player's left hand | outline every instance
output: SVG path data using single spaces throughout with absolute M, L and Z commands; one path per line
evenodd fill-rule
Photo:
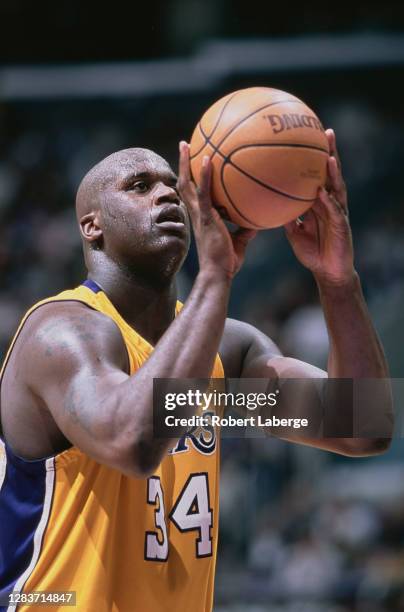
M 294 252 L 299 261 L 312 272 L 318 282 L 335 285 L 343 285 L 350 282 L 354 276 L 353 251 L 352 238 L 348 215 L 348 207 L 346 187 L 341 172 L 341 165 L 336 146 L 335 134 L 331 128 L 325 131 L 328 139 L 330 154 L 327 166 L 327 177 L 326 188 L 320 188 L 317 198 L 310 210 L 305 214 L 302 221 L 298 220 L 285 225 L 286 234 Z

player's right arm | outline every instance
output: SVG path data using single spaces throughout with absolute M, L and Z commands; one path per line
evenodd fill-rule
M 119 330 L 111 319 L 81 304 L 72 302 L 52 303 L 43 306 L 29 318 L 23 336 L 13 350 L 16 354 L 7 367 L 3 387 L 3 404 L 8 405 L 7 395 L 13 396 L 13 386 L 26 388 L 26 395 L 41 405 L 43 410 L 48 411 L 65 438 L 94 459 L 128 474 L 143 477 L 153 472 L 167 451 L 175 442 L 171 439 L 155 439 L 153 435 L 153 378 L 209 378 L 213 365 L 226 314 L 229 284 L 202 275 L 195 284 L 193 294 L 158 343 L 150 357 L 134 375 L 128 375 L 128 359 L 124 342 Z
M 54 303 L 43 306 L 29 317 L 24 333 L 13 350 L 13 361 L 8 364 L 3 385 L 3 401 L 7 404 L 7 391 L 18 381 L 44 411 L 50 413 L 57 426 L 68 441 L 98 461 L 137 477 L 145 477 L 153 472 L 174 442 L 169 439 L 155 439 L 153 435 L 153 378 L 210 378 L 225 323 L 231 281 L 243 261 L 246 245 L 256 232 L 241 230 L 231 237 L 210 200 L 210 165 L 205 161 L 200 191 L 196 189 L 189 175 L 189 147 L 184 143 L 181 150 L 179 190 L 191 217 L 199 256 L 200 270 L 190 295 L 181 311 L 158 342 L 152 354 L 137 372 L 130 376 L 127 370 L 127 360 L 123 340 L 114 323 L 103 315 L 77 303 Z M 187 417 L 192 415 L 191 409 L 187 408 Z

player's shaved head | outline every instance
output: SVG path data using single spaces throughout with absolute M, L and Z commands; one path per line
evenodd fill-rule
M 103 202 L 101 195 L 107 186 L 130 172 L 134 172 L 141 165 L 145 164 L 149 167 L 159 166 L 163 165 L 168 167 L 168 163 L 160 156 L 154 152 L 148 149 L 138 148 L 127 148 L 111 154 L 97 164 L 85 175 L 80 184 L 77 192 L 76 201 L 76 211 L 78 220 L 91 211 L 102 208 Z
M 144 274 L 149 280 L 153 274 L 159 279 L 166 279 L 178 270 L 189 248 L 189 225 L 185 205 L 180 201 L 177 189 L 177 177 L 166 160 L 151 150 L 140 148 L 130 148 L 113 153 L 101 161 L 86 174 L 79 187 L 76 199 L 76 212 L 82 238 L 84 255 L 87 268 L 91 273 L 96 269 L 117 265 L 131 270 L 131 274 Z M 177 233 L 166 229 L 157 223 L 157 218 L 163 207 L 181 206 L 187 225 Z

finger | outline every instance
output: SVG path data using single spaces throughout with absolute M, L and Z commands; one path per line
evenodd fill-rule
M 329 155 L 335 157 L 339 169 L 341 169 L 341 163 L 336 143 L 336 136 L 334 131 L 331 127 L 325 131 L 327 138 L 329 146 Z
M 195 223 L 195 216 L 199 213 L 198 209 L 196 187 L 191 178 L 190 172 L 189 151 L 189 144 L 182 140 L 179 144 L 180 155 L 179 158 L 179 176 L 177 186 L 181 198 L 185 204 L 192 219 Z
M 304 231 L 304 222 L 302 219 L 298 218 L 298 219 L 292 221 L 284 225 L 284 228 L 287 235 L 291 236 L 296 234 L 297 233 Z
M 347 201 L 346 186 L 339 168 L 336 158 L 332 156 L 328 160 L 328 170 L 329 180 L 327 185 L 330 191 L 334 192 L 334 194 L 339 203 L 347 210 Z
M 221 206 L 215 204 L 214 206 L 213 204 L 214 209 L 217 210 L 221 218 L 227 220 L 227 221 L 231 221 L 228 211 L 225 207 Z
M 318 218 L 320 217 L 322 221 L 325 216 L 323 211 L 318 212 L 314 210 L 315 208 L 315 202 L 312 207 L 305 213 L 303 218 L 300 217 L 284 226 L 287 237 L 291 239 L 300 235 L 305 235 L 310 236 L 316 233 L 318 228 Z
M 319 192 L 319 196 L 317 202 L 321 202 L 328 213 L 330 217 L 335 220 L 340 220 L 347 217 L 347 211 L 341 204 L 334 195 L 328 192 L 325 188 L 320 188 Z
M 288 232 L 292 232 L 296 233 L 296 231 L 301 231 L 305 229 L 309 220 L 310 222 L 310 216 L 311 208 L 303 214 L 292 221 L 284 225 L 284 229 Z
M 202 214 L 205 218 L 207 216 L 212 217 L 211 187 L 212 169 L 211 162 L 209 156 L 204 156 L 202 162 L 201 171 L 200 186 L 198 190 L 199 204 Z
M 243 228 L 241 227 L 231 234 L 233 238 L 233 239 L 237 240 L 237 242 L 248 244 L 251 240 L 255 238 L 258 233 L 258 230 L 247 228 Z
M 310 231 L 316 230 L 320 227 L 321 228 L 329 222 L 330 215 L 328 211 L 322 202 L 317 198 L 313 204 L 309 212 L 308 217 L 310 223 L 309 227 Z
M 255 238 L 258 233 L 258 230 L 243 228 L 239 228 L 237 231 L 231 234 L 234 250 L 238 257 L 243 257 L 247 248 L 248 244 Z
M 183 188 L 191 179 L 190 171 L 189 150 L 189 144 L 185 141 L 181 141 L 179 144 L 180 157 L 179 158 L 179 181 L 184 183 Z

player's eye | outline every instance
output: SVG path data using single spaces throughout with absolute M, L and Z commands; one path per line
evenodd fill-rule
M 132 186 L 132 190 L 136 191 L 140 193 L 144 193 L 147 191 L 148 187 L 147 183 L 144 181 L 142 181 L 138 180 L 140 181 L 135 181 Z

